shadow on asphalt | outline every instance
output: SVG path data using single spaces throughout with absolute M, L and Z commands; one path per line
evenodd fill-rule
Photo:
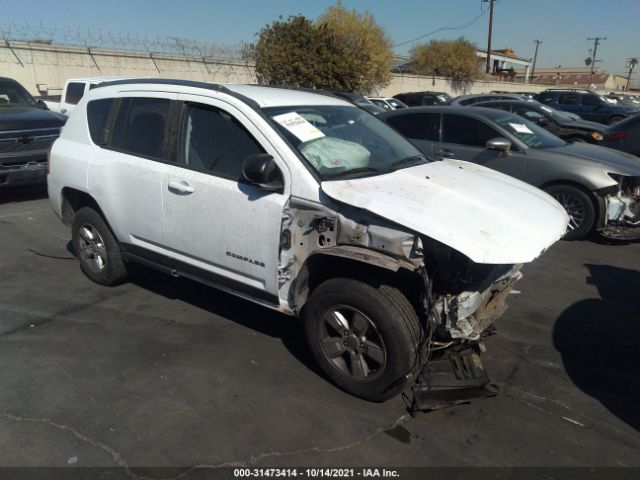
M 553 334 L 554 346 L 562 356 L 566 372 L 578 388 L 598 400 L 616 416 L 634 428 L 640 431 L 640 341 L 640 271 L 603 265 L 586 264 L 590 272 L 587 283 L 597 286 L 601 299 L 584 299 L 566 309 L 555 323 Z
M 48 197 L 46 184 L 41 186 L 27 187 L 13 187 L 0 189 L 0 204 L 18 202 L 22 202 L 42 199 Z
M 307 345 L 302 322 L 296 318 L 275 311 L 250 302 L 200 283 L 183 277 L 173 278 L 163 273 L 141 265 L 130 264 L 130 272 L 129 281 L 143 288 L 170 299 L 178 299 L 243 326 L 272 337 L 280 339 L 285 347 L 294 357 L 308 368 L 320 376 L 325 377 L 317 367 Z

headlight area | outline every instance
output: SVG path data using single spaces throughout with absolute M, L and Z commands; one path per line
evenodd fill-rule
M 599 229 L 602 234 L 610 238 L 625 239 L 633 239 L 640 238 L 640 177 L 622 175 L 610 173 L 608 175 L 617 182 L 617 187 L 615 186 L 600 190 L 596 193 L 600 195 L 604 201 L 604 225 Z
M 599 132 L 594 131 L 590 133 L 590 137 L 595 141 L 598 142 L 602 142 L 604 138 L 603 134 Z
M 495 265 L 486 277 L 479 282 L 469 286 L 464 291 L 456 295 L 447 294 L 439 296 L 434 303 L 440 322 L 439 338 L 461 341 L 479 341 L 482 334 L 496 320 L 501 317 L 507 308 L 506 300 L 511 291 L 513 284 L 523 277 L 520 271 L 521 265 Z

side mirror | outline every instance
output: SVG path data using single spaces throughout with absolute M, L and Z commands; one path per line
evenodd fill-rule
M 550 122 L 548 118 L 544 116 L 537 121 L 538 126 L 544 127 L 550 125 Z
M 491 139 L 487 141 L 486 146 L 487 149 L 492 150 L 504 152 L 509 152 L 511 148 L 512 144 L 509 140 L 503 137 L 496 137 L 498 138 Z
M 49 110 L 49 109 L 45 102 L 41 99 L 37 99 L 37 104 L 38 102 L 39 107 L 45 110 Z
M 282 190 L 283 186 L 283 181 L 281 172 L 271 155 L 264 153 L 256 153 L 246 157 L 243 166 L 243 178 L 250 183 L 258 186 L 265 190 L 272 191 Z

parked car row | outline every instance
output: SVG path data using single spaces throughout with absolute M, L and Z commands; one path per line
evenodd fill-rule
M 482 333 L 505 312 L 507 295 L 521 276 L 521 265 L 532 261 L 563 236 L 579 239 L 595 228 L 608 236 L 631 238 L 640 222 L 640 161 L 633 156 L 592 145 L 566 142 L 541 127 L 551 128 L 551 119 L 568 132 L 570 119 L 554 120 L 554 110 L 529 101 L 496 98 L 490 105 L 402 108 L 388 99 L 388 111 L 357 95 L 249 85 L 228 85 L 150 78 L 88 82 L 68 118 L 43 110 L 27 92 L 26 103 L 66 124 L 50 151 L 48 190 L 53 210 L 69 228 L 82 271 L 100 285 L 115 285 L 126 280 L 129 263 L 141 263 L 176 276 L 185 276 L 303 320 L 309 348 L 326 377 L 348 393 L 373 401 L 384 401 L 411 386 L 428 395 L 434 387 L 476 388 L 488 381 L 480 360 Z M 444 360 L 451 372 L 432 376 L 428 363 Z M 466 378 L 454 376 L 462 368 Z

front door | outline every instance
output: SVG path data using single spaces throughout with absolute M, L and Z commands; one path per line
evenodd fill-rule
M 185 94 L 179 96 L 182 105 L 177 164 L 164 176 L 162 188 L 164 208 L 166 243 L 172 252 L 176 269 L 184 274 L 190 274 L 228 288 L 275 302 L 277 298 L 280 234 L 283 210 L 289 188 L 289 182 L 284 165 L 273 148 L 252 122 L 236 108 L 221 100 Z M 249 154 L 264 152 L 272 155 L 283 171 L 285 187 L 283 192 L 266 191 L 257 186 L 246 183 L 242 178 L 242 164 Z

